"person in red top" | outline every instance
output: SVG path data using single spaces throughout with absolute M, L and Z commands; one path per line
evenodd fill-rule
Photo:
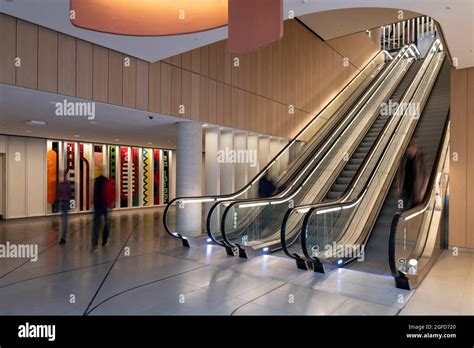
M 113 183 L 109 179 L 102 175 L 99 175 L 94 182 L 94 195 L 93 199 L 94 207 L 94 213 L 92 237 L 92 250 L 97 250 L 99 235 L 99 228 L 102 216 L 104 220 L 104 226 L 102 236 L 102 246 L 107 246 L 110 231 L 109 226 L 109 214 L 108 210 L 114 206 L 115 202 L 115 191 Z

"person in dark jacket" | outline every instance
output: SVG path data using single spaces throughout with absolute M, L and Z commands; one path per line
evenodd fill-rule
M 67 180 L 63 180 L 59 185 L 58 190 L 58 201 L 60 210 L 62 214 L 62 229 L 61 236 L 59 244 L 62 245 L 66 243 L 68 228 L 68 213 L 70 206 L 70 202 L 72 195 L 71 184 Z
M 403 200 L 404 208 L 407 210 L 421 203 L 426 190 L 427 181 L 424 156 L 417 143 L 416 139 L 412 139 L 409 144 L 404 157 L 402 160 L 397 176 L 397 191 L 399 198 Z
M 100 175 L 94 180 L 94 194 L 93 198 L 94 208 L 93 231 L 92 236 L 92 249 L 97 250 L 99 235 L 99 227 L 103 216 L 104 221 L 104 225 L 102 237 L 102 246 L 107 246 L 109 235 L 109 214 L 108 210 L 114 205 L 114 192 L 113 185 L 107 177 Z
M 259 184 L 259 190 L 258 190 L 260 199 L 261 198 L 265 198 L 269 197 L 273 194 L 276 189 L 276 187 L 268 172 L 260 179 Z

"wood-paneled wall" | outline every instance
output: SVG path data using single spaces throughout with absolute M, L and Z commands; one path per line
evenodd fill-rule
M 227 53 L 225 40 L 180 54 L 155 63 L 149 63 L 136 58 L 5 15 L 0 13 L 0 83 L 8 84 L 155 112 L 260 133 L 290 138 L 299 130 L 335 95 L 347 84 L 350 80 L 380 49 L 364 32 L 324 42 L 295 20 L 285 21 L 285 36 L 280 43 L 253 53 L 237 56 Z M 21 66 L 15 66 L 15 58 L 21 58 Z M 289 113 L 289 104 L 295 107 L 294 115 Z M 349 58 L 349 64 L 344 64 L 344 58 Z
M 451 127 L 451 142 L 450 183 L 449 229 L 449 245 L 474 249 L 474 68 L 464 69 L 459 70 L 452 68 L 451 73 L 451 107 L 450 111 Z

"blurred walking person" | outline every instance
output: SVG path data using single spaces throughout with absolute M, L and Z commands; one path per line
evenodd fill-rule
M 106 246 L 108 242 L 110 232 L 109 213 L 108 209 L 112 208 L 115 202 L 115 191 L 112 183 L 109 179 L 102 175 L 99 175 L 94 182 L 94 198 L 93 196 L 94 210 L 93 228 L 92 239 L 92 250 L 97 250 L 99 235 L 99 230 L 102 218 L 103 219 L 102 246 Z
M 419 147 L 417 141 L 413 138 L 410 142 L 400 166 L 397 176 L 397 193 L 399 198 L 403 200 L 404 208 L 407 210 L 421 203 L 423 199 L 426 189 L 427 181 L 424 157 L 422 150 Z
M 70 206 L 70 202 L 72 195 L 71 185 L 66 179 L 60 182 L 58 189 L 58 198 L 59 208 L 62 215 L 62 229 L 61 236 L 59 244 L 62 245 L 66 243 L 67 236 L 68 230 L 68 214 Z

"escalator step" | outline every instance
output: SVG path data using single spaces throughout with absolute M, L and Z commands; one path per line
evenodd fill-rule
M 352 179 L 356 173 L 356 171 L 354 170 L 345 170 L 341 173 L 341 177 L 346 178 L 350 178 Z
M 331 199 L 336 199 L 340 197 L 341 193 L 331 192 L 329 192 L 326 197 L 328 199 L 333 200 Z
M 351 180 L 351 178 L 345 177 L 338 177 L 336 181 L 335 180 L 336 184 L 342 184 L 346 185 L 350 184 Z

